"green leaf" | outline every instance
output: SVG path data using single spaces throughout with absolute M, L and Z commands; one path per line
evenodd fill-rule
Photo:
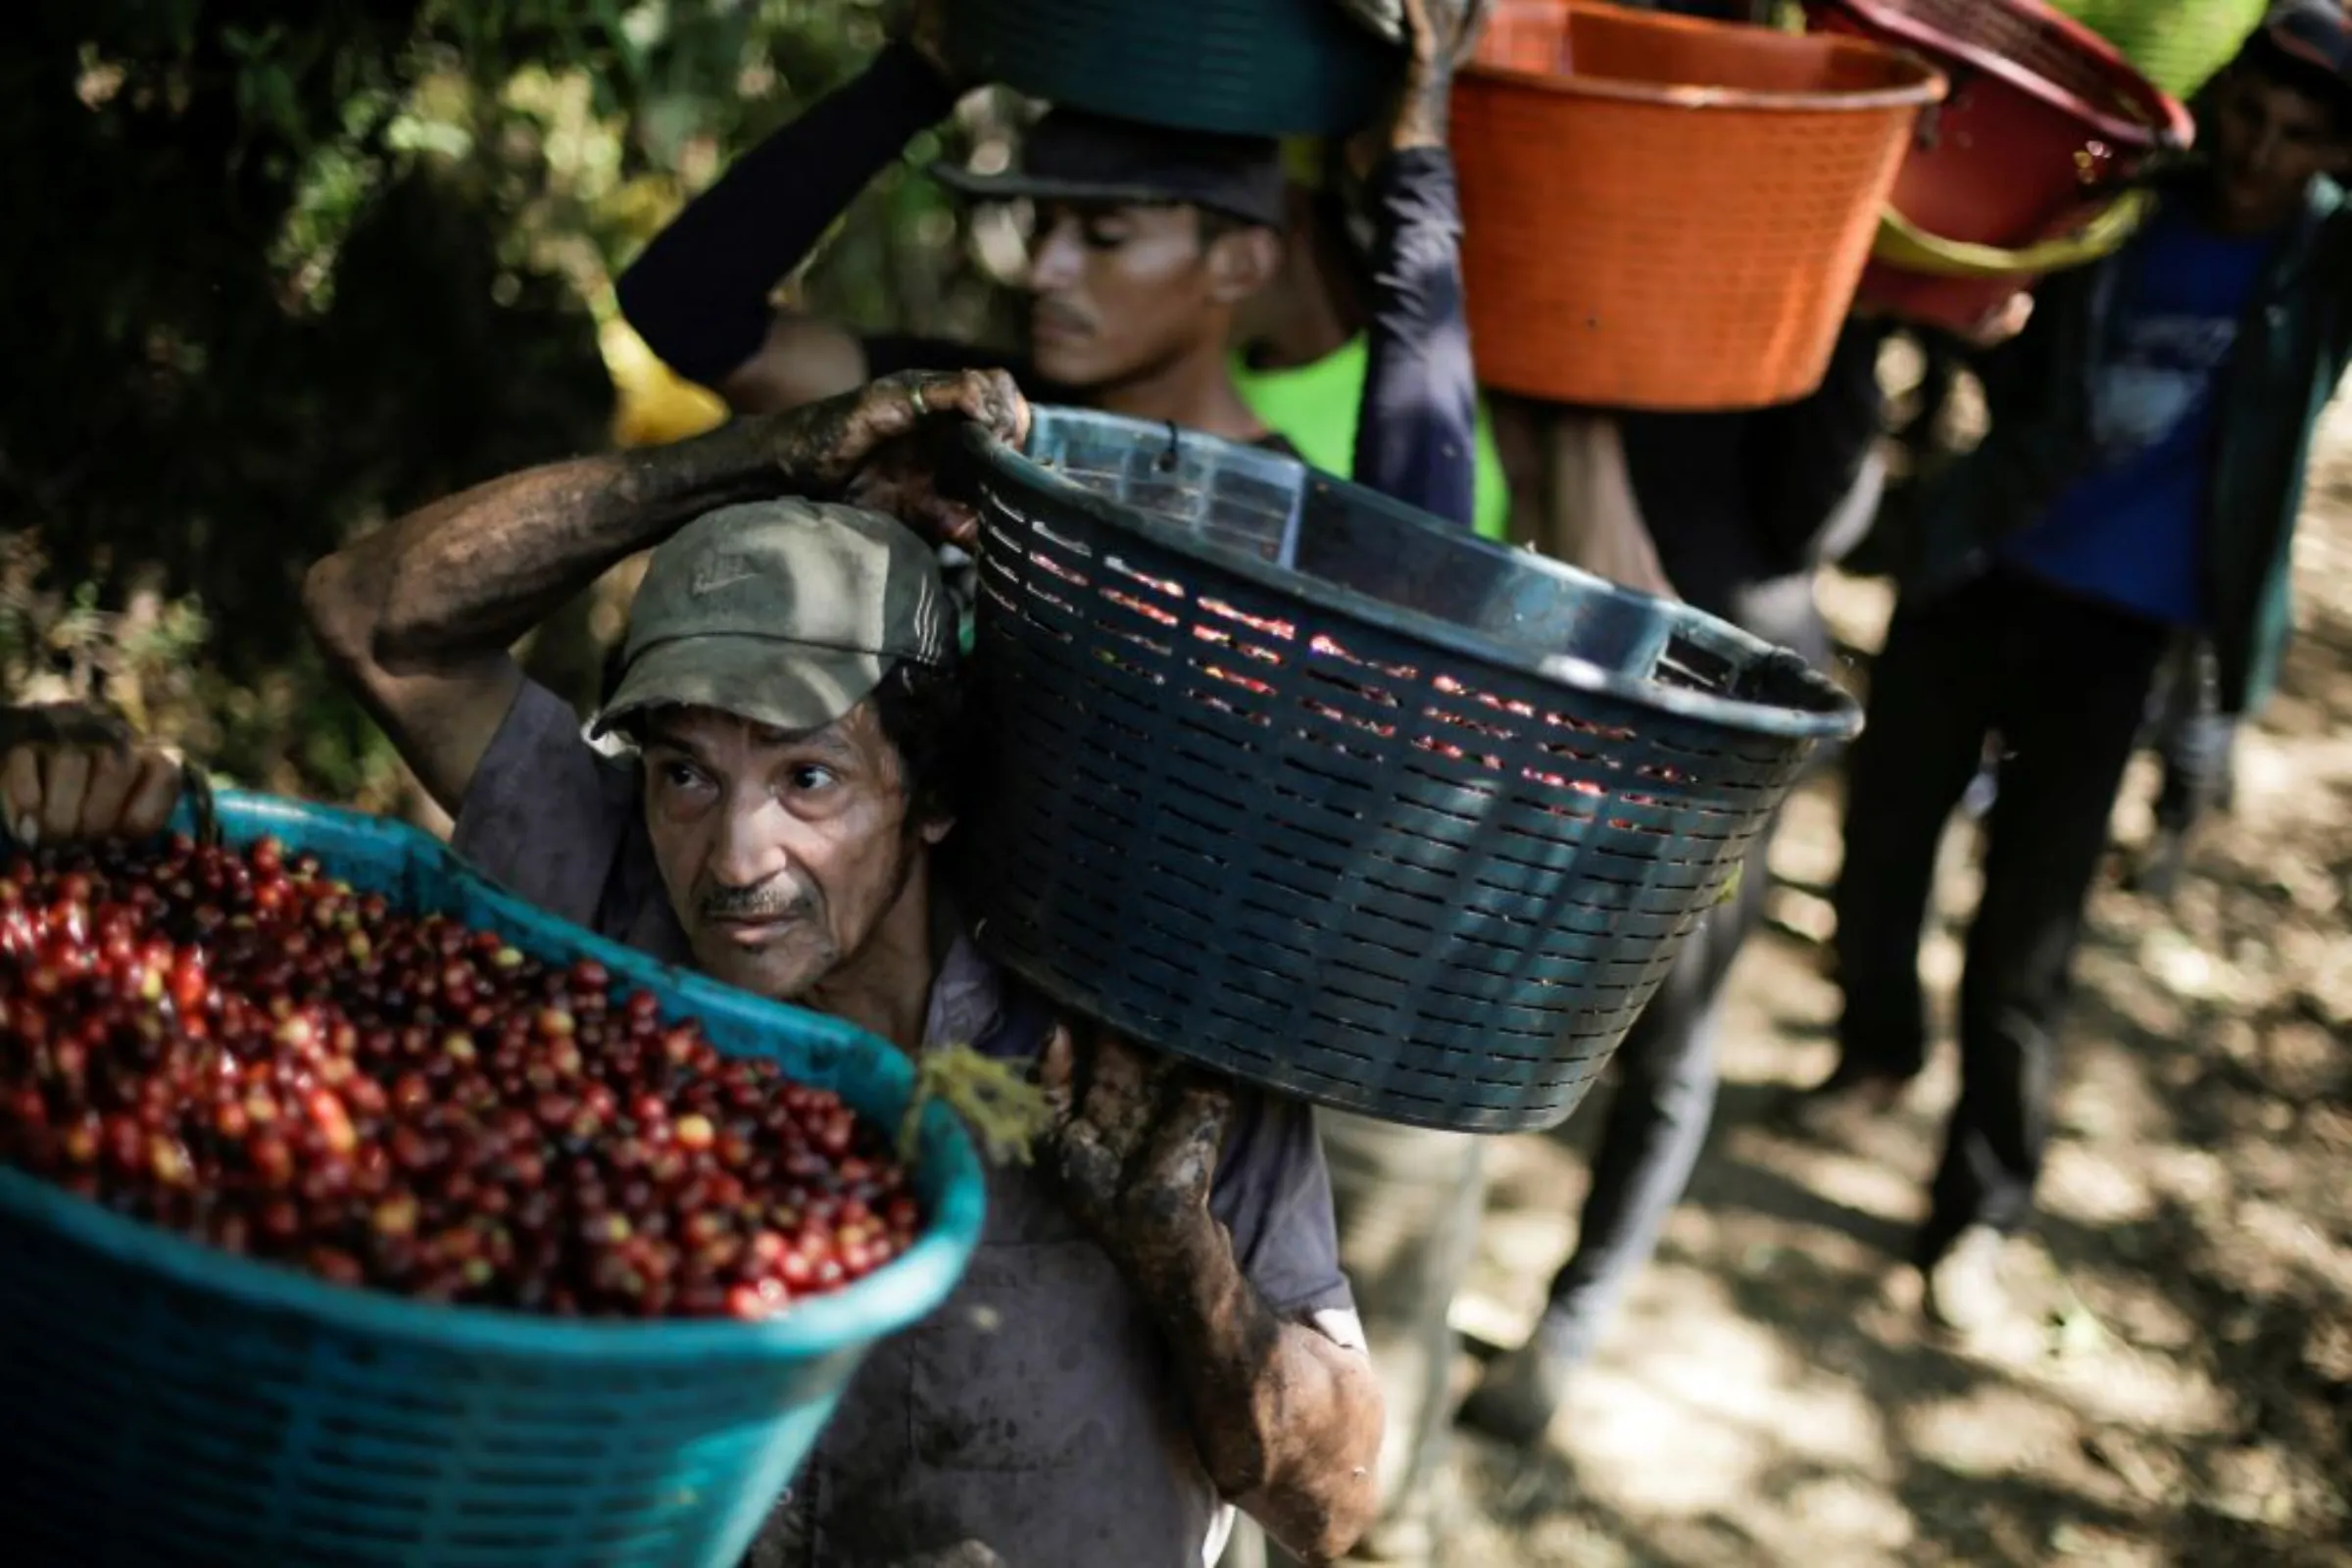
M 645 58 L 624 21 L 615 0 L 594 0 L 595 11 L 619 61 L 633 98 L 641 98 L 646 90 L 647 74 Z

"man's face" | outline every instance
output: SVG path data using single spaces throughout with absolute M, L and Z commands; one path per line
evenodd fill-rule
M 2218 78 L 2212 92 L 2209 129 L 2215 176 L 2216 218 L 2233 231 L 2258 232 L 2284 224 L 2299 209 L 2311 179 L 2343 170 L 2350 148 L 2329 106 L 2242 66 Z
M 869 700 L 827 729 L 791 736 L 708 708 L 658 710 L 642 735 L 646 816 L 657 863 L 699 967 L 714 978 L 773 1000 L 799 999 L 861 951 L 919 869 L 928 834 L 910 831 L 904 770 Z
M 1031 358 L 1040 376 L 1072 389 L 1090 390 L 1145 377 L 1208 345 L 1223 345 L 1234 305 L 1256 284 L 1237 288 L 1229 249 L 1244 233 L 1205 237 L 1199 209 L 1188 207 L 1040 204 L 1030 248 Z

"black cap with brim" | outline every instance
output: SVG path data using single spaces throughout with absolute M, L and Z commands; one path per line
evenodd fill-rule
M 2340 0 L 2281 0 L 2271 9 L 2257 34 L 2294 60 L 2335 77 L 2337 82 L 2352 87 L 2352 17 L 2348 17 Z
M 1029 200 L 1128 205 L 1188 204 L 1249 221 L 1279 228 L 1285 220 L 1285 176 L 1278 143 L 1273 139 L 1178 130 L 1057 108 L 1040 119 L 1023 139 L 1019 168 L 994 174 L 939 164 L 931 173 L 949 187 L 974 199 L 996 201 Z

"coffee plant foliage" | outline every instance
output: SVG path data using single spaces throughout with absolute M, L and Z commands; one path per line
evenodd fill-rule
M 640 365 L 613 318 L 610 279 L 654 230 L 731 157 L 858 68 L 885 36 L 883 6 L 868 0 L 27 0 L 0 56 L 0 141 L 12 195 L 0 232 L 0 270 L 12 293 L 0 338 L 0 697 L 104 698 L 245 778 L 387 807 L 401 784 L 370 725 L 325 683 L 299 628 L 298 586 L 305 565 L 355 529 L 500 471 L 607 444 L 615 430 L 614 365 Z M 966 327 L 990 310 L 989 290 L 938 192 L 902 172 L 854 209 L 803 285 L 816 305 L 873 324 Z

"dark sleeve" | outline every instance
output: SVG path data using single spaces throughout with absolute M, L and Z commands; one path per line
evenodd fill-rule
M 2328 219 L 2320 241 L 2318 275 L 2327 280 L 2329 291 L 2322 318 L 2327 332 L 2328 364 L 2338 382 L 2345 373 L 2347 361 L 2352 358 L 2352 212 L 2340 208 Z
M 575 924 L 596 928 L 604 895 L 636 800 L 633 775 L 587 744 L 574 711 L 547 688 L 526 682 L 478 765 L 458 812 L 450 846 L 458 855 L 508 892 Z
M 713 387 L 758 352 L 769 327 L 771 291 L 804 262 L 837 218 L 917 132 L 947 116 L 955 95 L 925 60 L 903 44 L 884 48 L 864 73 L 744 156 L 655 238 L 615 285 L 622 314 L 647 343 L 677 374 Z
M 2063 487 L 2080 476 L 2086 452 L 2092 377 L 2099 360 L 2106 311 L 2104 300 L 2132 247 L 2119 258 L 2051 275 L 2035 289 L 2035 307 L 2023 332 L 1994 349 L 1971 353 L 1967 360 L 1983 384 L 1986 428 L 1983 441 L 1969 453 L 1942 461 L 1903 487 L 1886 513 L 1908 546 L 1897 576 L 1906 591 L 1929 594 L 1965 579 L 1983 566 L 1993 542 L 2040 516 Z
M 1873 321 L 1848 321 L 1836 347 L 1824 381 L 1814 393 L 1796 402 L 1759 412 L 1743 433 L 1742 454 L 1747 503 L 1769 556 L 1793 567 L 1810 560 L 1812 543 L 1850 491 L 1882 428 L 1883 399 L 1876 364 L 1886 329 Z
M 1417 148 L 1396 153 L 1375 172 L 1367 196 L 1377 229 L 1373 255 L 1373 303 L 1366 379 L 1351 466 L 1355 481 L 1467 529 L 1474 525 L 1476 390 L 1463 304 L 1459 260 L 1460 224 L 1451 158 L 1443 148 Z
M 1243 1272 L 1276 1315 L 1297 1321 L 1318 1311 L 1353 1309 L 1353 1296 L 1341 1268 L 1330 1180 L 1310 1109 L 1303 1103 L 1242 1088 L 1209 1202 L 1212 1214 L 1226 1226 Z

